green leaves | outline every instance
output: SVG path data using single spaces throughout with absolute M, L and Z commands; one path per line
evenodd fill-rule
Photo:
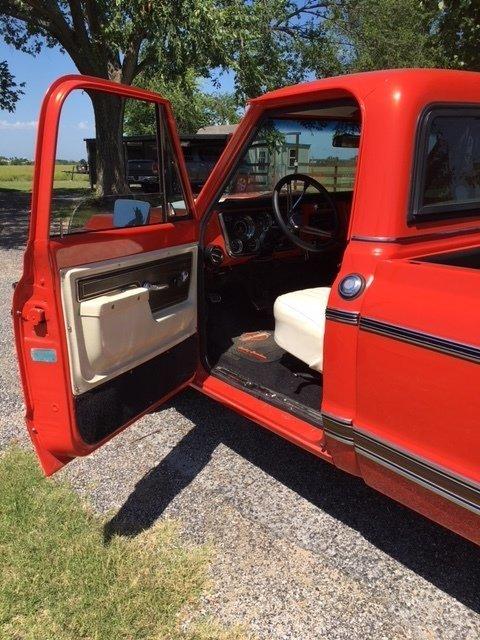
M 10 72 L 6 61 L 0 61 L 0 109 L 12 112 L 14 111 L 16 103 L 20 98 L 20 96 L 24 93 L 22 89 L 25 83 L 17 83 L 14 77 Z
M 196 77 L 209 77 L 214 70 L 231 70 L 235 77 L 235 90 L 239 101 L 272 88 L 304 79 L 313 71 L 332 66 L 319 63 L 325 51 L 332 55 L 327 43 L 329 14 L 336 1 L 300 0 L 164 0 L 113 0 L 0 0 L 0 33 L 9 43 L 26 52 L 36 53 L 41 46 L 59 44 L 71 57 L 80 71 L 130 84 L 138 74 L 159 75 L 167 82 L 183 77 L 186 69 L 193 69 Z
M 430 36 L 433 14 L 425 8 L 419 0 L 346 0 L 338 5 L 332 17 L 332 40 L 337 39 L 342 56 L 338 58 L 344 72 L 365 71 L 379 69 L 409 67 L 435 67 L 436 57 L 435 48 Z
M 308 79 L 359 70 L 412 66 L 444 66 L 473 69 L 480 68 L 480 5 L 477 0 L 323 0 L 118 0 L 0 0 L 0 34 L 6 42 L 23 51 L 34 54 L 43 46 L 60 45 L 72 58 L 80 72 L 130 84 L 143 73 L 142 78 L 160 77 L 163 83 L 178 83 L 178 88 L 186 86 L 185 75 L 191 71 L 194 77 L 212 77 L 221 70 L 233 72 L 236 99 L 238 103 L 271 89 Z
M 467 70 L 480 70 L 480 49 L 479 45 L 480 33 L 480 3 L 476 0 L 444 0 L 440 2 L 436 0 L 427 0 L 425 4 L 434 14 L 434 26 L 432 37 L 435 42 L 440 53 L 438 65 Z
M 175 81 L 167 81 L 160 74 L 149 79 L 143 76 L 139 77 L 136 83 L 160 94 L 171 102 L 175 116 L 178 129 L 180 133 L 196 133 L 199 128 L 211 125 L 233 124 L 239 121 L 239 110 L 236 97 L 232 94 L 225 93 L 211 94 L 202 92 L 199 87 L 199 82 L 195 75 L 194 70 L 190 69 L 185 72 L 183 77 Z M 129 101 L 126 108 L 124 133 L 128 135 L 149 134 L 154 134 L 149 115 L 148 105 L 140 102 Z

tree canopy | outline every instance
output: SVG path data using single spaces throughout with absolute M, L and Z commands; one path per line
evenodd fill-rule
M 426 8 L 419 0 L 344 0 L 332 10 L 331 25 L 332 36 L 339 44 L 339 62 L 343 72 L 362 71 L 390 68 L 413 67 L 430 67 L 435 66 L 439 58 L 438 48 L 432 37 L 432 26 L 435 16 L 435 12 Z
M 217 68 L 233 72 L 237 100 L 241 101 L 275 87 L 299 81 L 308 77 L 388 67 L 423 66 L 442 66 L 469 69 L 480 69 L 480 49 L 477 44 L 480 31 L 480 4 L 475 0 L 165 0 L 158 2 L 147 0 L 0 0 L 0 33 L 6 42 L 25 52 L 35 54 L 43 47 L 59 46 L 70 56 L 80 72 L 128 84 L 140 76 L 143 80 L 159 76 L 164 85 L 184 79 L 187 70 L 196 77 L 209 77 Z M 12 109 L 20 90 L 4 62 L 0 64 L 2 97 Z
M 438 59 L 438 66 L 443 66 L 453 68 L 476 71 L 480 70 L 480 48 L 479 44 L 480 32 L 480 3 L 476 0 L 426 0 L 425 9 L 430 11 L 433 15 L 434 28 L 432 30 L 432 38 L 435 42 L 439 54 Z
M 208 93 L 200 90 L 199 81 L 192 70 L 185 72 L 183 77 L 176 81 L 165 81 L 159 74 L 149 79 L 142 75 L 136 80 L 136 84 L 158 93 L 171 102 L 179 133 L 196 133 L 199 128 L 211 125 L 233 124 L 239 121 L 240 113 L 236 96 L 232 93 L 219 92 L 215 93 Z M 125 123 L 125 134 L 130 135 L 153 133 L 153 129 L 148 106 L 142 103 L 130 101 L 126 106 Z
M 59 45 L 72 59 L 81 73 L 129 84 L 141 73 L 160 73 L 166 81 L 181 77 L 186 69 L 194 69 L 198 76 L 209 76 L 213 68 L 232 69 L 237 93 L 251 96 L 279 84 L 300 79 L 307 73 L 304 62 L 312 46 L 328 45 L 323 23 L 330 12 L 331 1 L 303 0 L 167 0 L 158 3 L 151 0 L 39 0 L 0 0 L 0 33 L 8 43 L 27 53 L 37 53 L 41 47 Z
M 8 44 L 30 54 L 38 53 L 44 47 L 58 46 L 71 57 L 79 72 L 127 84 L 139 84 L 160 92 L 173 101 L 181 132 L 193 131 L 204 125 L 236 119 L 237 105 L 267 90 L 309 78 L 370 69 L 414 66 L 429 67 L 436 66 L 480 70 L 480 5 L 478 0 L 161 0 L 0 0 L 0 34 Z M 116 157 L 120 158 L 121 131 L 123 114 L 121 101 L 92 97 L 98 136 L 104 150 L 117 146 Z M 0 62 L 0 107 L 12 110 L 23 89 L 11 74 L 5 61 Z M 232 95 L 202 93 L 199 89 L 199 78 L 215 78 L 219 70 L 233 73 L 234 91 Z M 142 118 L 140 105 L 127 113 L 127 119 Z
M 0 0 L 0 33 L 8 44 L 33 55 L 43 47 L 59 46 L 70 56 L 80 72 L 128 84 L 154 78 L 157 83 L 174 92 L 173 82 L 192 90 L 191 79 L 184 79 L 187 74 L 207 78 L 215 70 L 230 70 L 233 74 L 237 102 L 285 84 L 297 82 L 309 77 L 380 68 L 414 66 L 441 66 L 471 69 L 480 69 L 480 5 L 477 0 L 164 0 L 116 0 Z M 0 62 L 1 98 L 12 109 L 22 87 L 14 81 L 5 62 Z
M 162 83 L 177 82 L 190 72 L 196 77 L 208 77 L 215 68 L 234 72 L 236 96 L 240 100 L 280 84 L 301 79 L 308 72 L 303 62 L 312 45 L 318 46 L 323 37 L 323 27 L 329 3 L 316 0 L 163 0 L 159 2 L 150 0 L 0 0 L 0 33 L 6 42 L 27 53 L 36 53 L 44 46 L 50 47 L 58 45 L 70 56 L 80 73 L 131 85 L 142 73 L 144 78 L 160 77 Z M 121 193 L 125 187 L 122 165 L 123 102 L 98 93 L 91 95 L 94 110 L 97 135 L 97 186 L 99 193 Z M 204 98 L 203 108 L 212 109 L 212 98 Z
M 24 83 L 17 83 L 14 76 L 10 72 L 8 66 L 7 61 L 0 61 L 0 109 L 12 112 L 14 111 L 17 102 L 23 93 L 22 87 L 24 87 Z

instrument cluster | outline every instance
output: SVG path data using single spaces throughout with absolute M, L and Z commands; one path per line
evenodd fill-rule
M 291 243 L 287 240 L 277 224 L 271 212 L 267 210 L 256 210 L 248 214 L 226 211 L 219 214 L 220 223 L 225 236 L 227 251 L 233 256 L 240 256 L 255 255 L 288 249 L 292 247 Z

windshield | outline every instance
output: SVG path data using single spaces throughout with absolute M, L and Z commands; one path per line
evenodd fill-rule
M 289 174 L 308 174 L 317 180 L 330 191 L 352 191 L 358 152 L 359 124 L 350 120 L 290 118 L 278 118 L 265 120 L 250 144 L 223 196 L 250 193 L 271 193 L 276 183 L 283 177 Z

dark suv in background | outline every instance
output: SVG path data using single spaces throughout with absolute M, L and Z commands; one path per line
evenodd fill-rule
M 143 191 L 158 191 L 158 162 L 147 159 L 132 159 L 127 161 L 127 181 L 130 186 L 140 186 Z

